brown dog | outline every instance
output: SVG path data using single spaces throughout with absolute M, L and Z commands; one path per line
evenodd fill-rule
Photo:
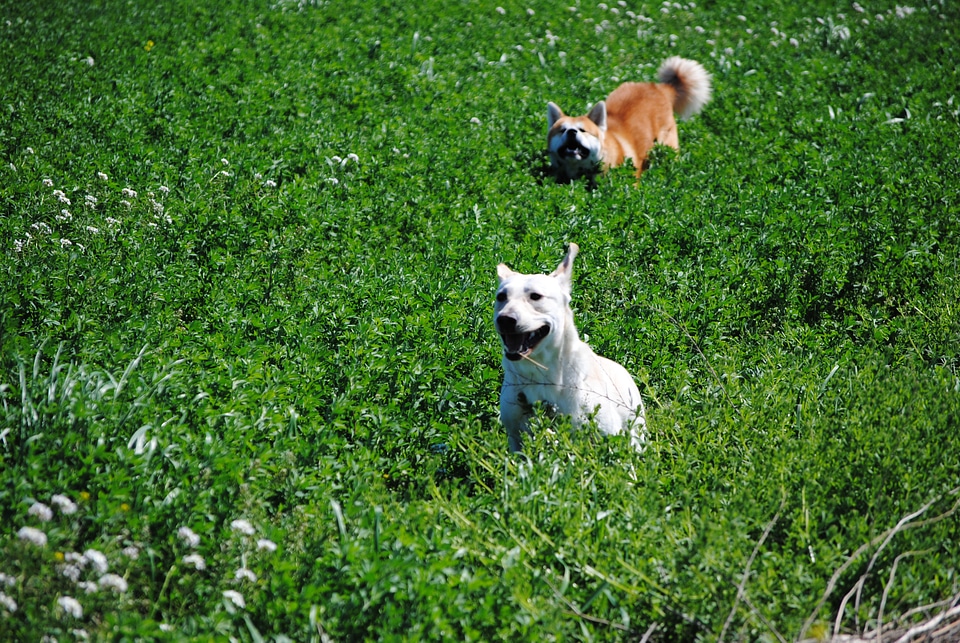
M 620 165 L 628 158 L 634 162 L 638 179 L 647 165 L 647 156 L 656 142 L 680 149 L 674 112 L 684 120 L 699 112 L 711 97 L 710 76 L 698 62 L 672 56 L 663 62 L 658 73 L 659 83 L 623 83 L 604 100 L 596 104 L 586 116 L 567 117 L 555 103 L 548 102 L 548 150 L 558 181 L 565 182 L 584 176 L 592 178 L 599 170 Z

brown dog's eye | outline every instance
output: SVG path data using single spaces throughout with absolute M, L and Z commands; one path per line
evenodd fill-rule
M 496 296 L 496 300 L 501 303 L 506 301 L 507 300 L 507 296 L 505 292 L 501 291 L 502 292 L 498 292 Z
M 542 297 L 542 295 L 538 293 L 531 293 L 530 295 L 530 299 L 534 301 L 540 300 Z

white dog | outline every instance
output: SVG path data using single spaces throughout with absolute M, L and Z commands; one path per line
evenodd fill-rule
M 579 338 L 570 304 L 573 261 L 579 250 L 577 244 L 571 243 L 566 256 L 551 275 L 528 275 L 515 272 L 502 263 L 498 267 L 499 285 L 496 296 L 494 322 L 502 342 L 504 378 L 500 397 L 500 418 L 507 432 L 510 451 L 520 451 L 522 433 L 527 430 L 534 403 L 542 402 L 549 412 L 570 415 L 574 426 L 582 426 L 592 418 L 603 433 L 612 435 L 628 430 L 633 446 L 641 448 L 645 432 L 645 412 L 640 393 L 631 375 L 619 364 L 597 355 Z

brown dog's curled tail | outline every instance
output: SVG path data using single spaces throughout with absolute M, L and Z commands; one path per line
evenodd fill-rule
M 658 72 L 658 78 L 661 83 L 668 84 L 674 87 L 677 93 L 674 105 L 674 111 L 682 119 L 687 119 L 698 113 L 711 98 L 711 76 L 700 64 L 695 61 L 675 56 L 667 59 L 662 63 Z

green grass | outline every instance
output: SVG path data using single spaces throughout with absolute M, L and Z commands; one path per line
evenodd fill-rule
M 713 3 L 502 3 L 502 9 L 468 2 L 75 2 L 7 3 L 0 12 L 0 418 L 0 640 L 186 640 L 638 640 L 655 625 L 651 641 L 774 640 L 868 630 L 928 604 L 904 623 L 929 618 L 958 594 L 960 471 L 960 13 L 953 3 L 835 5 L 771 0 L 735 8 Z M 580 245 L 573 299 L 582 336 L 635 375 L 647 402 L 650 441 L 641 455 L 624 440 L 571 432 L 566 420 L 539 417 L 524 455 L 509 455 L 498 418 L 499 350 L 491 319 L 497 262 L 528 273 L 552 269 L 571 240 Z M 546 101 L 579 113 L 624 80 L 648 80 L 670 54 L 697 59 L 713 74 L 714 96 L 701 115 L 680 125 L 681 154 L 658 151 L 638 187 L 626 167 L 600 177 L 597 187 L 555 184 L 545 172 Z M 33 545 L 23 527 L 43 530 L 47 544 Z M 77 505 L 66 514 L 54 494 Z

